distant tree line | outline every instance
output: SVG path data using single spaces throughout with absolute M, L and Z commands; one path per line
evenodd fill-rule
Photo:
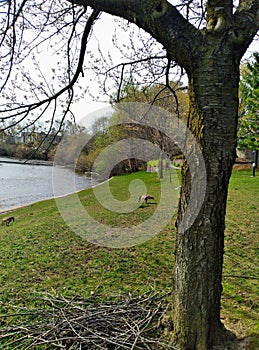
M 15 125 L 11 127 L 8 127 L 0 132 L 0 156 L 17 158 L 27 160 L 25 159 L 53 160 L 56 148 L 65 134 L 69 134 L 77 132 L 73 123 L 69 121 L 66 121 L 63 126 L 62 130 L 58 132 L 54 125 L 49 131 L 47 122 L 36 123 L 28 127 L 23 127 L 20 125 Z
M 95 120 L 89 130 L 70 121 L 65 121 L 61 130 L 57 133 L 59 126 L 54 126 L 49 130 L 48 122 L 35 123 L 29 127 L 23 128 L 21 124 L 7 128 L 0 132 L 0 156 L 13 157 L 21 159 L 27 159 L 54 160 L 56 149 L 62 138 L 63 142 L 62 148 L 63 152 L 61 164 L 75 167 L 76 171 L 82 173 L 94 171 L 94 162 L 103 149 L 113 143 L 124 138 L 129 139 L 130 137 L 149 140 L 160 147 L 162 152 L 158 157 L 165 156 L 171 158 L 180 154 L 181 152 L 172 141 L 155 129 L 134 124 L 114 126 L 113 122 L 116 117 L 116 110 L 111 117 L 101 116 Z M 240 89 L 240 98 L 238 144 L 239 149 L 259 150 L 258 90 L 259 82 L 258 77 L 259 53 L 253 54 L 253 60 L 242 66 Z M 172 113 L 188 123 L 188 113 L 187 88 L 181 83 L 172 81 L 169 87 L 165 88 L 159 84 L 149 87 L 141 87 L 132 83 L 122 88 L 120 102 L 130 102 L 151 103 Z M 134 172 L 146 168 L 146 163 L 138 159 L 129 158 L 116 165 L 110 175 Z M 74 154 L 81 154 L 76 159 Z M 116 92 L 114 99 L 113 103 L 116 99 Z
M 147 140 L 153 144 L 156 144 L 161 151 L 157 154 L 157 159 L 165 157 L 171 159 L 175 156 L 181 153 L 180 149 L 165 135 L 153 128 L 135 124 L 126 124 L 120 125 L 116 123 L 117 113 L 116 109 L 111 117 L 101 116 L 93 122 L 90 130 L 74 134 L 66 135 L 62 142 L 62 150 L 59 156 L 60 158 L 59 162 L 65 165 L 70 165 L 76 168 L 79 173 L 95 172 L 101 169 L 95 169 L 95 161 L 98 156 L 106 147 L 124 139 L 130 140 L 132 138 Z M 171 112 L 183 119 L 187 119 L 188 109 L 186 87 L 179 83 L 172 83 L 173 90 L 163 88 L 159 85 L 150 87 L 141 87 L 131 84 L 123 88 L 124 93 L 121 102 L 133 102 L 148 103 L 152 102 L 155 105 Z M 114 166 L 110 174 L 110 176 L 134 172 L 141 170 L 146 169 L 146 162 L 129 156 L 125 153 L 125 159 Z M 137 150 L 132 149 L 131 154 L 138 154 Z M 80 154 L 75 161 L 75 155 Z M 136 146 L 133 142 L 132 147 Z M 119 152 L 123 152 L 122 148 Z

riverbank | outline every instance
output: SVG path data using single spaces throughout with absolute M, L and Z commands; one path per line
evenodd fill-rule
M 130 248 L 112 249 L 98 246 L 84 240 L 73 232 L 64 222 L 56 206 L 55 200 L 50 199 L 11 212 L 16 221 L 9 226 L 0 226 L 0 236 L 1 254 L 0 258 L 1 314 L 16 313 L 21 306 L 26 313 L 30 307 L 43 308 L 43 302 L 37 293 L 56 293 L 68 298 L 78 296 L 85 298 L 95 294 L 98 298 L 111 299 L 119 295 L 138 295 L 151 290 L 160 294 L 171 291 L 173 278 L 175 233 L 174 228 L 174 219 L 157 235 L 145 243 Z M 258 313 L 257 297 L 258 293 L 258 283 L 256 254 L 259 226 L 258 218 L 259 200 L 259 176 L 251 178 L 250 171 L 234 171 L 230 183 L 226 223 L 225 252 L 223 275 L 222 320 L 231 329 L 240 336 L 249 337 L 249 350 L 259 349 L 258 336 L 259 332 L 257 323 Z M 79 192 L 80 201 L 94 219 L 103 224 L 113 227 L 124 227 L 138 224 L 153 214 L 157 204 L 144 205 L 132 212 L 119 214 L 103 208 L 96 199 L 92 188 Z M 147 191 L 154 195 L 156 204 L 159 201 L 160 187 L 156 174 L 142 173 L 114 177 L 109 184 L 113 194 L 119 201 L 129 197 L 128 184 L 139 178 L 146 183 Z M 2 318 L 1 327 L 18 321 L 16 317 Z
M 0 165 L 1 163 L 12 164 L 31 165 L 36 165 L 49 166 L 53 166 L 53 162 L 51 161 L 46 161 L 33 159 L 31 160 L 21 159 L 21 160 L 16 158 L 0 157 Z
M 78 193 L 76 192 L 70 192 L 72 193 L 67 193 L 58 197 L 54 197 L 46 198 L 40 201 L 37 201 L 22 205 L 13 207 L 0 210 L 0 216 L 4 214 L 6 214 L 14 212 L 20 209 L 22 209 L 27 208 L 33 205 L 33 204 L 37 204 L 42 202 L 46 202 L 51 199 L 56 200 L 56 199 L 66 197 L 74 193 Z M 104 183 L 109 181 L 114 177 L 112 177 L 107 180 L 101 183 L 97 183 L 94 185 L 88 187 L 94 188 L 97 186 L 99 186 Z M 80 192 L 79 190 L 78 192 Z

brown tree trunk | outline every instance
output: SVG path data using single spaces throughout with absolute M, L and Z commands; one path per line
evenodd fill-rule
M 174 339 L 175 345 L 182 350 L 205 350 L 212 349 L 214 345 L 222 345 L 229 340 L 230 333 L 226 331 L 220 322 L 220 303 L 222 288 L 222 267 L 224 247 L 224 238 L 225 218 L 228 184 L 235 157 L 238 101 L 238 79 L 239 75 L 238 64 L 227 50 L 224 48 L 207 54 L 194 64 L 194 69 L 190 76 L 189 92 L 190 102 L 189 127 L 199 142 L 205 160 L 207 184 L 205 198 L 201 209 L 193 225 L 183 233 L 178 228 L 176 244 L 175 280 L 173 311 Z M 177 224 L 179 228 L 188 202 L 191 190 L 191 176 L 188 164 L 184 165 L 182 173 L 182 185 Z M 201 176 L 198 172 L 193 176 Z M 200 198 L 196 198 L 197 204 Z

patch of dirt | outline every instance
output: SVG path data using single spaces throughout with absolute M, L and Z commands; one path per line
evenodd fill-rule
M 238 170 L 248 170 L 252 169 L 252 168 L 251 164 L 247 164 L 237 163 L 233 165 L 233 169 Z

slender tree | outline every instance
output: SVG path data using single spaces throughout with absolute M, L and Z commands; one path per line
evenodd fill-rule
M 13 71 L 12 63 L 28 56 L 39 41 L 45 42 L 48 38 L 53 46 L 53 36 L 68 37 L 65 51 L 69 68 L 59 80 L 61 85 L 60 90 L 56 91 L 53 84 L 48 84 L 48 90 L 37 84 L 37 79 L 32 79 L 23 97 L 23 103 L 17 103 L 10 93 L 4 96 L 14 102 L 2 111 L 2 118 L 11 118 L 16 114 L 18 123 L 40 108 L 37 118 L 44 114 L 48 106 L 52 105 L 53 114 L 59 105 L 57 102 L 62 94 L 67 93 L 67 100 L 64 106 L 64 118 L 69 112 L 74 92 L 73 87 L 83 71 L 83 62 L 86 51 L 86 45 L 93 25 L 101 11 L 126 19 L 151 35 L 164 49 L 164 56 L 159 58 L 172 62 L 176 62 L 187 72 L 189 83 L 189 105 L 188 126 L 199 142 L 206 165 L 206 193 L 200 212 L 191 226 L 185 230 L 180 227 L 191 195 L 191 179 L 196 178 L 195 185 L 199 187 L 199 172 L 191 174 L 187 163 L 183 166 L 181 194 L 179 205 L 177 225 L 175 272 L 175 281 L 173 297 L 173 310 L 171 316 L 173 323 L 173 343 L 179 350 L 202 350 L 226 348 L 231 336 L 220 323 L 220 309 L 225 217 L 228 184 L 235 157 L 237 137 L 239 68 L 240 61 L 259 29 L 259 0 L 242 0 L 238 2 L 230 0 L 208 0 L 205 7 L 204 1 L 184 0 L 175 1 L 157 0 L 69 0 L 69 2 L 58 2 L 58 9 L 53 9 L 54 0 L 48 8 L 44 1 L 23 1 L 18 3 L 10 0 L 4 6 L 8 6 L 2 21 L 2 67 L 7 73 L 3 77 L 2 91 L 7 90 Z M 21 51 L 24 44 L 24 33 L 29 24 L 34 26 L 33 30 L 37 35 L 25 45 L 25 50 Z M 80 38 L 80 50 L 77 63 L 71 53 L 74 42 Z M 34 101 L 27 103 L 29 91 L 34 91 Z M 24 84 L 28 81 L 28 72 L 24 68 L 23 75 Z M 163 72 L 168 75 L 170 64 L 166 64 Z M 40 16 L 42 25 L 37 24 Z M 92 13 L 87 16 L 90 6 Z M 200 199 L 196 198 L 197 208 Z

